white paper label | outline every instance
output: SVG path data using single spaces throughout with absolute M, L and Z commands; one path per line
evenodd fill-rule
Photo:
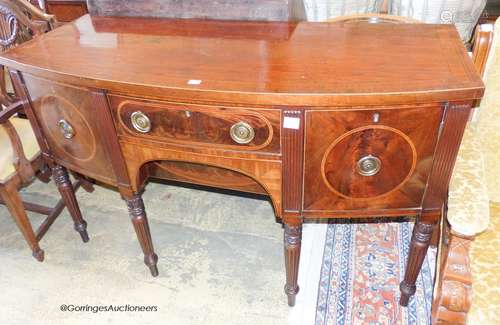
M 284 117 L 283 127 L 289 129 L 299 129 L 300 127 L 300 118 L 290 117 Z
M 188 85 L 200 85 L 202 82 L 202 80 L 198 80 L 192 79 L 188 81 Z

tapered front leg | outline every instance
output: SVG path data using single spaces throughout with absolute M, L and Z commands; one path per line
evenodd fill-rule
M 428 249 L 436 223 L 423 222 L 417 219 L 414 229 L 411 241 L 409 254 L 404 279 L 401 283 L 400 286 L 401 295 L 400 300 L 400 306 L 407 306 L 411 296 L 413 296 L 416 290 L 416 281 L 419 274 Z
M 72 183 L 69 178 L 67 170 L 63 166 L 57 165 L 52 168 L 52 171 L 54 180 L 70 214 L 74 222 L 74 229 L 79 233 L 81 237 L 83 242 L 89 242 L 89 237 L 87 231 L 87 223 L 83 218 L 76 198 Z
M 295 305 L 296 296 L 299 290 L 298 281 L 298 275 L 301 245 L 302 231 L 302 224 L 285 224 L 284 229 L 284 251 L 285 255 L 286 277 L 285 293 L 287 294 L 289 307 Z
M 157 265 L 158 258 L 154 251 L 153 244 L 149 226 L 143 201 L 141 195 L 136 194 L 129 198 L 125 198 L 130 216 L 139 241 L 144 254 L 144 263 L 149 267 L 151 274 L 155 277 L 159 275 Z

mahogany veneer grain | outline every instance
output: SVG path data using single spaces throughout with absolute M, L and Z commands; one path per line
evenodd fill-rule
M 157 275 L 157 261 L 141 195 L 148 178 L 154 177 L 270 195 L 277 218 L 285 224 L 284 240 L 287 277 L 285 290 L 291 306 L 299 289 L 297 283 L 303 218 L 325 218 L 375 216 L 418 216 L 406 274 L 402 287 L 401 304 L 405 305 L 414 291 L 415 281 L 430 240 L 430 234 L 439 219 L 461 137 L 473 104 L 483 95 L 484 87 L 454 28 L 446 25 L 404 24 L 284 23 L 97 17 L 86 16 L 0 55 L 0 64 L 10 66 L 15 86 L 23 100 L 46 160 L 117 187 L 128 205 L 132 221 L 151 273 Z M 248 144 L 237 144 L 229 135 L 232 124 L 241 121 L 254 128 L 255 136 Z M 358 161 L 372 155 L 381 162 L 380 170 L 371 176 L 359 174 Z M 146 115 L 151 123 L 151 130 L 145 133 L 136 130 L 130 120 L 132 113 L 139 111 Z M 74 127 L 76 133 L 72 139 L 63 139 L 56 124 L 62 117 Z M 82 220 L 74 203 L 75 222 Z

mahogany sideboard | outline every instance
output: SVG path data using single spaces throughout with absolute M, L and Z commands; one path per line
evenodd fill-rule
M 447 188 L 462 135 L 474 103 L 481 98 L 484 88 L 453 26 L 417 24 L 363 24 L 288 22 L 250 22 L 97 17 L 85 16 L 2 54 L 0 63 L 9 67 L 15 90 L 22 100 L 46 160 L 59 183 L 67 182 L 67 169 L 116 187 L 127 203 L 132 221 L 144 254 L 144 260 L 154 277 L 158 274 L 157 260 L 141 195 L 148 178 L 155 177 L 241 191 L 267 194 L 271 199 L 276 216 L 284 225 L 284 246 L 286 270 L 285 291 L 292 306 L 299 290 L 297 280 L 303 221 L 315 218 L 416 216 L 405 277 L 401 284 L 401 304 L 406 305 L 415 291 L 415 282 L 446 199 Z M 77 221 L 76 230 L 86 235 L 86 226 L 74 195 L 66 204 Z

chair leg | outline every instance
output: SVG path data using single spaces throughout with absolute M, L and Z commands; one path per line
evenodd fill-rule
M 49 183 L 50 181 L 51 173 L 50 168 L 48 168 L 45 164 L 36 175 L 37 178 L 44 183 Z
M 24 237 L 32 251 L 32 254 L 34 258 L 41 262 L 44 260 L 44 251 L 40 248 L 31 224 L 24 208 L 22 200 L 13 181 L 9 183 L 0 185 L 0 195 L 2 198 L 10 213 Z

